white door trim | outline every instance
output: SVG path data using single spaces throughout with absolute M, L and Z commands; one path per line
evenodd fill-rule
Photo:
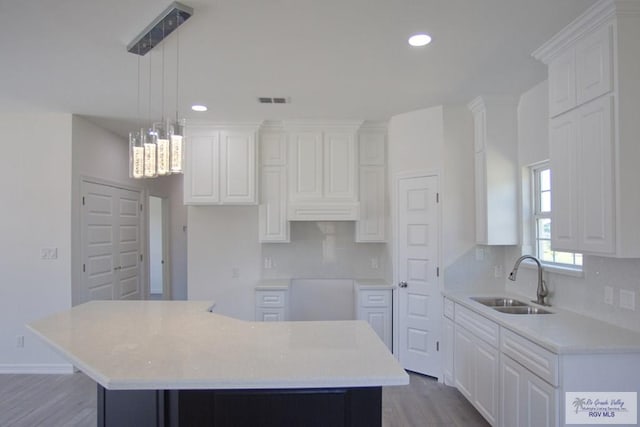
M 398 276 L 399 254 L 398 205 L 398 197 L 400 180 L 408 178 L 436 177 L 438 182 L 438 191 L 440 195 L 440 201 L 442 201 L 442 194 L 441 190 L 442 186 L 440 172 L 436 170 L 415 170 L 396 173 L 393 178 L 393 182 L 391 198 L 392 247 L 392 259 L 393 281 L 394 285 L 393 292 L 393 353 L 396 359 L 399 360 L 399 314 L 400 310 L 397 284 L 401 281 Z M 442 203 L 438 203 L 437 208 L 439 226 L 437 232 L 438 245 L 439 247 L 437 258 L 438 265 L 442 267 Z M 440 274 L 437 280 L 437 290 L 441 293 L 443 290 L 443 268 L 440 268 Z M 440 363 L 440 372 L 437 379 L 441 382 L 443 380 L 442 363 Z M 442 331 L 439 331 L 438 341 L 442 342 Z M 442 309 L 441 305 L 438 306 Z

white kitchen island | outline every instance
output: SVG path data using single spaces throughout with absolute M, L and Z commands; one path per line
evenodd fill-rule
M 367 323 L 360 321 L 304 322 L 245 322 L 209 312 L 210 302 L 194 301 L 93 301 L 32 323 L 30 329 L 98 383 L 98 426 L 106 426 L 263 425 L 373 426 L 381 424 L 381 386 L 409 384 L 407 375 Z

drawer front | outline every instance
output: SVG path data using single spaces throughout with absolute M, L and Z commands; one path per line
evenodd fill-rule
M 256 291 L 256 305 L 259 307 L 267 307 L 274 308 L 285 307 L 286 291 Z
M 448 299 L 449 298 L 444 298 L 444 302 L 443 311 L 444 316 L 452 320 L 454 319 L 454 302 Z
M 458 304 L 455 304 L 455 322 L 468 330 L 474 335 L 493 346 L 497 348 L 499 344 L 499 326 L 494 322 Z
M 521 336 L 502 327 L 501 336 L 501 351 L 553 386 L 559 386 L 558 363 L 558 356 Z
M 389 307 L 391 304 L 391 291 L 389 290 L 380 291 L 374 290 L 365 290 L 359 292 L 360 296 L 360 303 L 361 307 L 370 307 L 374 308 L 379 307 Z

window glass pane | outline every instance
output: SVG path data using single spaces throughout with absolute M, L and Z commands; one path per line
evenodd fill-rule
M 551 225 L 551 220 L 548 218 L 541 218 L 537 220 L 538 222 L 537 232 L 538 234 L 538 238 L 546 239 L 550 239 L 551 237 L 551 233 L 550 229 Z
M 544 213 L 552 212 L 551 211 L 551 196 L 550 191 L 545 191 L 540 194 L 540 211 Z
M 545 169 L 540 171 L 540 191 L 548 191 L 551 189 L 550 182 L 550 169 Z
M 555 262 L 563 264 L 574 264 L 574 255 L 573 253 L 563 252 L 555 252 Z
M 550 240 L 538 240 L 538 255 L 541 261 L 554 262 L 553 252 L 551 249 Z

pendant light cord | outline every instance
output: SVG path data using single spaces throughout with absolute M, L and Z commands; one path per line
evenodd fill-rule
M 178 123 L 179 117 L 178 109 L 179 103 L 179 67 L 180 57 L 179 40 L 180 42 L 179 35 L 180 30 L 179 27 L 179 22 L 180 16 L 179 12 L 176 12 L 176 26 L 177 24 L 176 33 L 176 100 L 175 104 L 176 124 Z

